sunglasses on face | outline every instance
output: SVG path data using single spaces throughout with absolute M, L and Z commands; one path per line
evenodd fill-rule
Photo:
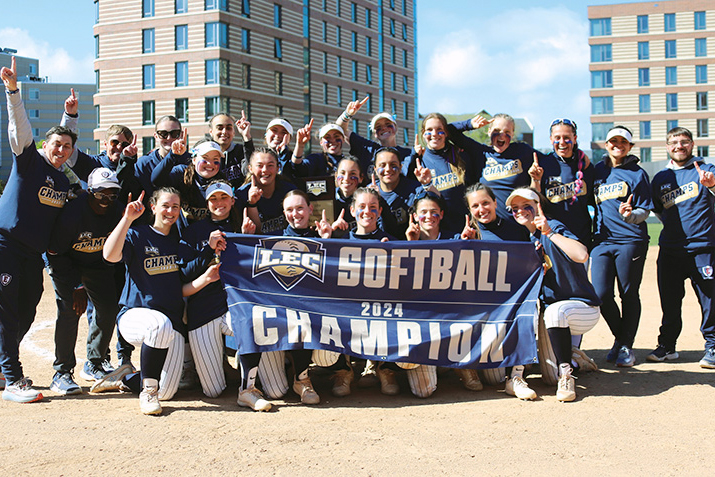
M 118 145 L 121 146 L 121 149 L 124 149 L 130 145 L 130 143 L 125 141 L 126 142 L 121 142 L 118 140 L 114 139 L 109 141 L 110 146 L 114 148 L 118 146 Z
M 576 122 L 566 118 L 558 118 L 554 120 L 553 120 L 550 127 L 551 128 L 559 124 L 564 124 L 573 128 L 575 133 L 577 131 L 577 127 Z
M 161 139 L 166 139 L 170 136 L 171 138 L 176 139 L 180 137 L 182 130 L 180 129 L 176 129 L 178 130 L 165 131 L 167 130 L 157 130 L 156 133 Z
M 102 191 L 91 191 L 91 192 L 95 199 L 100 200 L 100 201 L 105 200 L 114 201 L 118 199 L 119 195 L 118 193 L 109 193 Z

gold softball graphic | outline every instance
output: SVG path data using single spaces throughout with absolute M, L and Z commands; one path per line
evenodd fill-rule
M 292 240 L 284 240 L 276 243 L 272 248 L 273 250 L 297 252 L 309 252 L 308 247 L 300 241 Z M 272 270 L 282 276 L 290 278 L 299 275 L 304 271 L 302 267 L 290 264 L 285 265 L 277 265 L 272 267 Z

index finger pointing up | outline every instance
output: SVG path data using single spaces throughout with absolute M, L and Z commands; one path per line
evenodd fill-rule
M 538 160 L 538 156 L 536 152 L 534 152 L 533 155 L 533 163 L 535 167 L 539 167 Z
M 537 202 L 537 209 L 538 215 L 542 216 L 546 215 L 544 213 L 540 202 Z
M 632 193 L 628 198 L 627 202 L 626 202 L 628 206 L 632 205 L 633 195 Z
M 362 101 L 361 100 L 359 104 L 361 107 L 365 104 L 366 104 L 369 99 L 369 96 L 366 96 Z
M 74 99 L 76 99 L 75 91 L 74 88 L 71 88 L 71 97 Z
M 695 162 L 694 163 L 695 167 L 697 171 L 701 176 L 703 175 L 703 171 L 701 170 L 697 161 Z

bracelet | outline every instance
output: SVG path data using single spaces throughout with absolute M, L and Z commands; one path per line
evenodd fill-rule
M 77 113 L 73 114 L 67 113 L 65 110 L 64 114 L 71 118 L 78 118 L 79 114 Z
M 304 157 L 304 155 L 300 155 L 300 156 L 293 154 L 292 157 L 296 159 L 303 159 Z
M 257 203 L 253 204 L 252 204 L 249 202 L 247 202 L 246 205 L 246 207 L 251 208 L 255 208 L 257 207 Z
M 552 229 L 551 232 L 546 235 L 547 237 L 547 238 L 551 239 L 553 235 L 557 234 Z
M 341 120 L 342 119 L 346 122 L 350 121 L 353 117 L 353 116 L 344 111 L 341 116 Z
M 430 182 L 426 184 L 422 184 L 422 186 L 423 190 L 427 191 L 432 187 L 433 183 L 432 179 Z
M 10 95 L 17 94 L 19 91 L 19 87 L 18 89 L 12 90 L 12 91 L 7 89 L 5 90 L 8 95 Z

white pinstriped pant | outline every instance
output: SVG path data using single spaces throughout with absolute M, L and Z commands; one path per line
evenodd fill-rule
M 159 400 L 169 400 L 174 396 L 178 389 L 183 364 L 184 346 L 184 338 L 179 332 L 175 331 L 168 317 L 159 311 L 146 308 L 133 308 L 126 311 L 121 317 L 118 323 L 118 329 L 126 341 L 137 347 L 141 347 L 144 343 L 153 348 L 168 349 L 167 357 L 163 366 L 159 383 Z
M 547 306 L 544 313 L 544 323 L 547 328 L 570 328 L 571 335 L 582 335 L 594 328 L 600 317 L 600 310 L 598 306 L 591 306 L 584 302 L 576 300 L 563 300 Z
M 430 396 L 436 391 L 437 385 L 437 367 L 433 365 L 420 365 L 415 368 L 405 369 L 411 391 L 416 396 L 422 398 L 426 398 Z

